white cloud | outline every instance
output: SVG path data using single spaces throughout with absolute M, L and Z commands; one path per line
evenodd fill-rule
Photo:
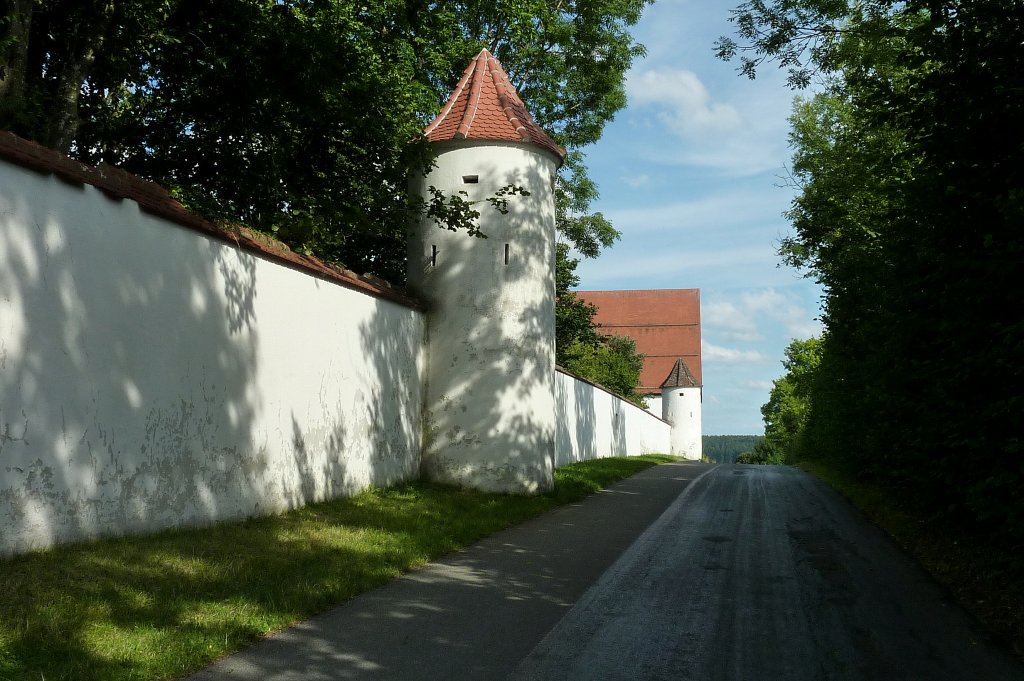
M 773 289 L 747 290 L 736 297 L 703 302 L 702 307 L 702 322 L 704 327 L 716 335 L 734 341 L 756 341 L 765 338 L 760 326 L 762 320 L 770 320 L 781 325 L 786 335 L 791 338 L 804 338 L 821 333 L 820 323 L 811 317 L 808 310 L 796 296 Z
M 789 196 L 768 185 L 760 191 L 729 191 L 719 192 L 687 200 L 672 200 L 662 203 L 645 202 L 641 204 L 606 211 L 606 215 L 620 231 L 639 231 L 669 230 L 675 233 L 682 229 L 713 229 L 723 231 L 731 227 L 771 224 L 784 225 L 781 214 L 788 204 Z
M 706 341 L 702 341 L 702 360 L 713 363 L 716 362 L 729 364 L 746 363 L 762 363 L 769 359 L 760 352 L 751 350 L 742 350 L 714 345 Z
M 670 61 L 663 57 L 651 56 L 627 75 L 629 105 L 621 118 L 631 127 L 635 154 L 647 162 L 663 166 L 698 168 L 727 177 L 753 177 L 767 172 L 783 178 L 790 154 L 788 148 L 788 116 L 792 109 L 793 92 L 784 85 L 784 73 L 768 68 L 754 81 L 740 77 L 732 67 L 692 55 L 689 60 L 680 61 L 678 54 Z M 677 68 L 678 63 L 684 63 L 694 70 Z
M 661 69 L 650 69 L 639 72 L 630 72 L 626 87 L 632 106 L 652 106 L 658 109 L 657 118 L 677 135 L 686 138 L 694 138 L 704 134 L 727 132 L 739 128 L 743 122 L 740 113 L 732 105 L 713 101 L 710 92 L 697 75 L 690 70 L 665 68 Z
M 771 381 L 753 380 L 748 380 L 740 383 L 740 387 L 760 392 L 769 390 L 773 387 L 773 383 Z
M 629 176 L 621 178 L 623 182 L 631 187 L 636 188 L 649 184 L 651 179 L 649 175 L 645 174 L 634 176 Z
M 793 338 L 804 338 L 821 333 L 821 326 L 819 322 L 809 316 L 806 308 L 797 300 L 791 296 L 787 296 L 773 289 L 743 293 L 741 299 L 749 311 L 761 313 L 783 325 L 788 335 Z
M 748 314 L 738 305 L 733 301 L 702 302 L 701 310 L 702 326 L 718 335 L 732 341 L 742 341 L 749 342 L 763 340 L 764 336 L 758 329 L 753 315 Z

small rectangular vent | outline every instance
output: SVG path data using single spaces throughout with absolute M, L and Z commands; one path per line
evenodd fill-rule
M 508 265 L 509 261 L 510 251 L 510 246 L 507 242 L 504 246 L 504 265 Z
M 431 264 L 432 266 L 436 266 L 437 262 L 437 257 L 438 249 L 436 245 L 432 245 Z
M 463 175 L 462 178 L 463 182 L 467 184 L 474 184 L 479 182 L 479 175 Z

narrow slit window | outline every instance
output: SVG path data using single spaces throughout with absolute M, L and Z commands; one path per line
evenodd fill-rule
M 436 267 L 437 261 L 437 256 L 438 250 L 436 245 L 432 245 L 431 261 L 431 265 Z
M 507 242 L 504 246 L 504 265 L 508 265 L 509 261 L 510 251 L 510 246 Z
M 474 184 L 479 182 L 479 175 L 464 175 L 462 177 L 464 184 Z

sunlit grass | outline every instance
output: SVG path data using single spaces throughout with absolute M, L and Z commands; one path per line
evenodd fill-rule
M 421 483 L 383 490 L 370 490 L 353 497 L 299 509 L 287 514 L 201 529 L 168 532 L 152 536 L 105 540 L 0 561 L 0 680 L 73 680 L 166 679 L 181 676 L 258 638 L 360 594 L 438 556 L 561 504 L 571 502 L 671 457 L 651 456 L 588 461 L 558 469 L 553 493 L 535 497 L 496 495 Z
M 948 521 L 916 515 L 901 506 L 898 497 L 890 490 L 856 480 L 836 470 L 816 462 L 799 462 L 797 466 L 823 479 L 844 496 L 873 522 L 887 532 L 939 581 L 949 588 L 960 603 L 986 625 L 996 638 L 1013 650 L 1020 657 L 1024 657 L 1024 559 L 1019 548 L 1008 547 L 991 542 L 987 536 L 978 536 L 973 528 L 953 525 Z

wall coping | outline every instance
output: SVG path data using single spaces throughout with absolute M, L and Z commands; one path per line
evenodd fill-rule
M 560 373 L 592 386 L 620 400 L 624 403 L 637 409 L 649 416 L 671 426 L 671 423 L 631 402 L 622 396 L 595 382 L 574 373 L 560 366 L 556 365 L 556 372 Z
M 0 157 L 10 163 L 42 174 L 53 175 L 67 183 L 93 186 L 115 200 L 133 200 L 145 212 L 243 249 L 264 258 L 317 277 L 321 279 L 420 311 L 426 311 L 426 304 L 379 278 L 371 275 L 360 275 L 317 258 L 296 253 L 279 240 L 241 225 L 228 227 L 218 225 L 206 218 L 190 211 L 174 198 L 160 185 L 143 179 L 119 168 L 102 163 L 94 167 L 79 162 L 57 151 L 20 137 L 8 131 L 0 131 Z

